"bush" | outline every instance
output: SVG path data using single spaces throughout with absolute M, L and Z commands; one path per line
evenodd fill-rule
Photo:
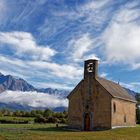
M 61 118 L 60 121 L 60 123 L 66 124 L 67 123 L 67 119 L 63 118 Z
M 46 118 L 39 114 L 39 116 L 38 114 L 34 121 L 37 123 L 46 123 L 47 122 Z
M 3 118 L 0 121 L 2 123 L 31 123 L 29 122 L 33 123 L 34 122 L 34 118 L 35 118 L 35 122 L 38 123 L 47 123 L 45 122 L 52 123 L 66 123 L 67 121 L 68 112 L 67 111 L 61 112 L 53 112 L 53 111 L 49 109 L 43 110 L 41 110 L 37 109 L 39 110 L 26 111 L 18 110 L 14 111 L 7 109 L 1 109 L 0 112 L 0 118 Z M 26 118 L 32 118 L 32 120 L 31 121 Z M 24 119 L 25 118 L 27 119 Z
M 61 121 L 57 118 L 53 117 L 49 117 L 47 121 L 47 123 L 59 123 Z

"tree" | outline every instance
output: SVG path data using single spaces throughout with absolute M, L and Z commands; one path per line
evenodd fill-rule
M 18 111 L 15 111 L 14 115 L 18 117 L 21 117 L 22 115 L 21 111 L 20 110 L 16 110 Z
M 52 117 L 53 113 L 52 110 L 48 109 L 47 108 L 44 112 L 44 117 L 48 118 Z
M 31 112 L 31 116 L 34 117 L 38 116 L 37 115 L 37 114 L 36 110 L 32 110 Z

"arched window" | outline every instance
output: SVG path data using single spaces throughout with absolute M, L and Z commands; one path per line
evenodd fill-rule
M 116 110 L 116 105 L 117 104 L 113 103 L 113 111 L 115 114 Z

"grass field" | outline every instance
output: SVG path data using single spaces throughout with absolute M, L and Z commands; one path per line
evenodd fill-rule
M 9 123 L 13 124 L 18 123 L 33 123 L 34 122 L 34 118 L 32 117 L 17 117 L 3 116 L 5 117 L 0 117 L 0 123 Z
M 140 140 L 140 126 L 138 126 L 134 128 L 121 128 L 110 130 L 105 131 L 87 132 L 74 132 L 66 130 L 63 126 L 59 126 L 59 128 L 56 128 L 54 124 L 0 124 L 0 140 Z

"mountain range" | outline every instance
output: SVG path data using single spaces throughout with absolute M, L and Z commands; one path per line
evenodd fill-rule
M 61 96 L 65 98 L 68 95 L 69 91 L 63 90 L 54 89 L 50 88 L 36 88 L 23 79 L 21 78 L 17 78 L 11 75 L 3 75 L 1 72 L 0 74 L 0 93 L 1 93 L 7 90 L 18 91 L 35 91 L 39 92 L 48 93 L 51 95 L 57 95 Z
M 66 97 L 69 93 L 69 91 L 63 90 L 54 89 L 50 88 L 37 88 L 30 84 L 26 81 L 24 79 L 15 77 L 11 75 L 5 75 L 1 73 L 0 74 L 0 95 L 4 94 L 2 93 L 7 94 L 4 92 L 9 91 L 13 91 L 18 92 L 18 91 L 23 93 L 26 92 L 31 94 L 36 92 L 36 94 L 39 93 L 43 93 L 48 94 L 56 99 L 57 98 L 61 100 L 66 99 Z M 41 109 L 45 109 L 45 107 L 34 107 L 27 104 L 11 102 L 1 102 L 0 100 L 0 108 L 6 108 L 14 110 L 26 110 Z M 63 111 L 67 108 L 64 106 L 56 106 L 58 107 L 53 107 L 52 110 L 57 111 Z M 40 100 L 36 102 L 41 102 L 41 100 Z M 13 99 L 14 97 L 16 95 L 13 95 Z M 2 98 L 3 100 L 3 95 Z M 27 96 L 29 96 L 28 94 Z
M 3 75 L 1 72 L 0 75 L 0 94 L 1 94 L 5 91 L 17 91 L 30 92 L 45 93 L 53 96 L 54 97 L 58 97 L 63 99 L 67 98 L 66 97 L 69 93 L 69 91 L 63 90 L 54 89 L 50 88 L 37 88 L 30 84 L 26 81 L 24 79 L 13 77 L 15 76 L 9 75 Z M 33 107 L 26 104 L 20 104 L 13 102 L 12 103 L 10 102 L 6 103 L 8 102 L 1 103 L 0 101 L 0 108 L 7 108 L 17 110 L 17 109 L 21 110 L 25 110 L 40 109 L 46 109 L 43 107 Z M 66 109 L 66 107 L 62 106 L 58 106 L 52 109 L 55 111 L 62 111 Z M 136 94 L 137 93 L 129 89 L 125 88 L 128 92 L 128 93 L 134 97 L 135 97 Z

